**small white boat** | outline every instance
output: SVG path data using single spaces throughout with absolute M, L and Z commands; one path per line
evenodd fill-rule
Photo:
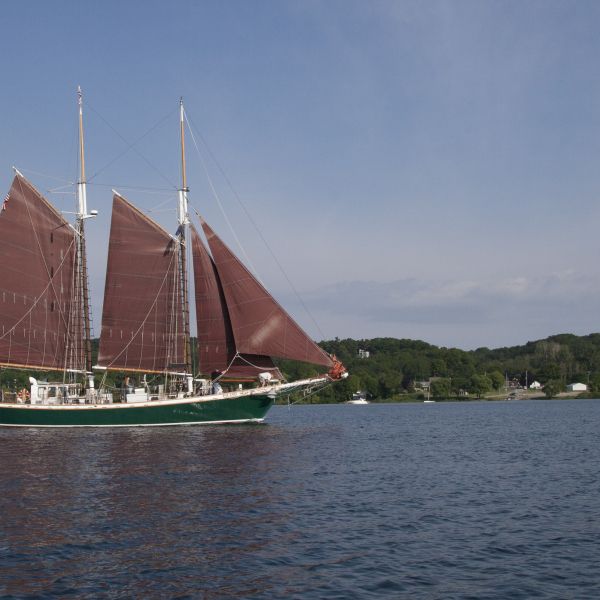
M 366 392 L 358 391 L 357 392 L 353 394 L 352 399 L 346 402 L 346 404 L 350 404 L 359 405 L 369 404 L 368 400 L 366 398 Z
M 436 401 L 435 400 L 427 399 L 422 401 L 424 402 L 422 403 L 436 403 Z

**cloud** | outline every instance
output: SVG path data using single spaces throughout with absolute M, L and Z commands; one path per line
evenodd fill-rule
M 342 337 L 366 337 L 387 336 L 420 338 L 441 345 L 465 347 L 496 346 L 521 343 L 559 332 L 590 333 L 596 329 L 597 309 L 600 299 L 600 278 L 573 271 L 564 271 L 536 277 L 520 276 L 500 279 L 460 280 L 433 280 L 410 278 L 386 282 L 364 281 L 343 282 L 323 287 L 305 296 L 306 303 L 325 326 L 325 333 Z

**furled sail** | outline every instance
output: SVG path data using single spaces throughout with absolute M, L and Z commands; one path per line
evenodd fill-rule
M 114 194 L 98 364 L 107 369 L 150 372 L 179 371 L 183 369 L 185 334 L 183 330 L 181 289 L 178 271 L 178 242 L 156 223 L 119 195 Z
M 236 355 L 236 347 L 226 302 L 215 264 L 193 225 L 191 231 L 195 289 L 198 348 L 200 372 L 210 374 L 216 371 L 226 372 L 226 378 L 254 378 L 259 372 L 268 371 L 276 378 L 281 378 L 281 373 L 275 367 L 270 356 Z
M 81 303 L 76 298 L 74 287 L 74 275 L 76 260 L 77 233 L 54 207 L 21 175 L 17 173 L 0 211 L 0 365 L 55 370 L 70 369 L 81 370 L 85 369 Z
M 259 355 L 291 359 L 331 367 L 333 363 L 331 357 L 314 342 L 307 335 L 246 268 L 206 223 L 202 220 L 202 227 L 207 238 L 225 298 L 237 351 L 244 354 Z

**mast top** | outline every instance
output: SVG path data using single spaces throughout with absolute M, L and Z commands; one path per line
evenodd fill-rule
M 180 97 L 180 135 L 181 157 L 181 166 L 182 184 L 181 191 L 185 193 L 189 191 L 187 184 L 186 170 L 185 153 L 185 143 L 184 126 L 185 116 L 183 102 L 183 97 Z M 187 213 L 187 206 L 185 208 Z M 185 203 L 187 204 L 187 198 Z
M 85 171 L 84 133 L 83 126 L 83 94 L 80 85 L 77 89 L 79 112 L 78 118 L 79 132 L 79 179 L 77 183 L 78 219 L 81 219 L 87 216 L 86 180 Z

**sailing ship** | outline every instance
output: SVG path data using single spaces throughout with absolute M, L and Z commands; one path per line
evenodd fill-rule
M 347 375 L 342 363 L 319 347 L 279 304 L 203 219 L 200 223 L 207 245 L 189 218 L 185 160 L 184 107 L 180 101 L 180 129 L 182 184 L 178 192 L 178 229 L 173 236 L 114 189 L 101 330 L 97 365 L 93 365 L 85 234 L 85 222 L 98 213 L 87 208 L 84 150 L 82 93 L 78 89 L 79 146 L 79 172 L 76 219 L 74 226 L 17 170 L 0 212 L 0 367 L 58 374 L 54 382 L 29 376 L 30 388 L 3 394 L 0 403 L 0 425 L 45 427 L 162 425 L 261 422 L 276 399 L 298 392 L 309 394 Z M 325 367 L 324 375 L 286 383 L 272 358 L 291 359 Z M 197 353 L 201 378 L 195 371 L 192 358 L 188 284 L 188 252 L 192 259 L 197 329 Z M 120 372 L 124 378 L 120 387 L 108 385 L 107 373 Z M 223 387 L 234 383 L 235 389 L 223 392 Z M 94 371 L 101 380 L 96 387 Z

